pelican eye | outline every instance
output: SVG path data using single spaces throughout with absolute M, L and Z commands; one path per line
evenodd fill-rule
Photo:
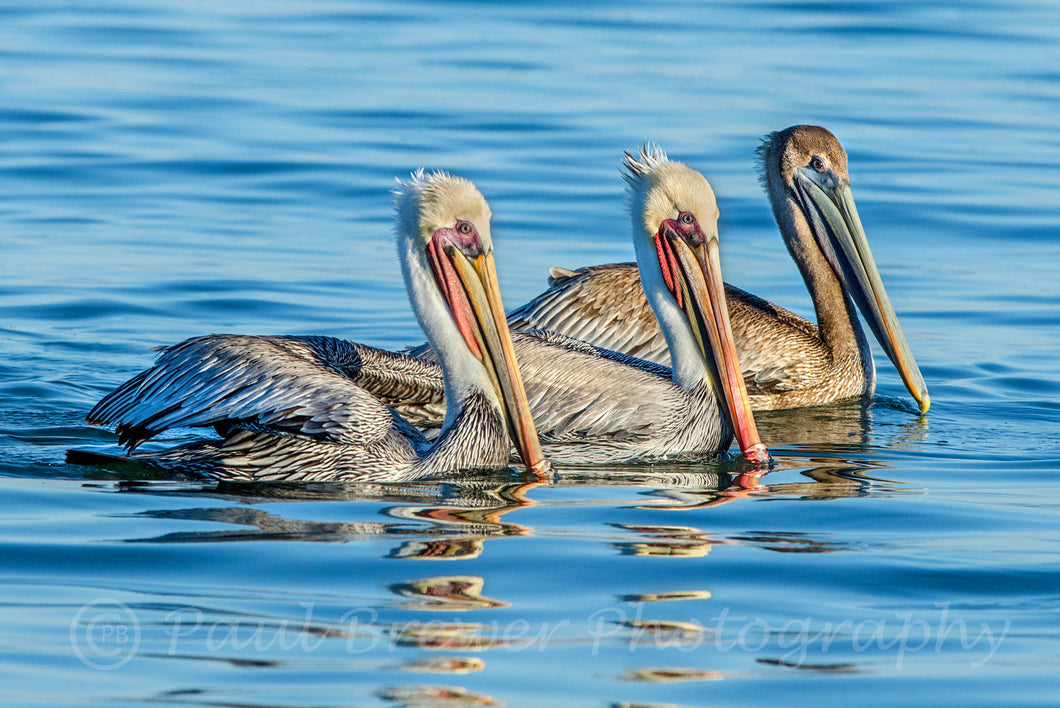
M 828 163 L 823 157 L 815 156 L 811 159 L 810 164 L 817 172 L 821 173 L 825 172 L 828 168 Z
M 687 225 L 691 225 L 695 224 L 695 219 L 694 215 L 690 212 L 681 212 L 679 216 L 679 220 L 681 224 Z
M 466 221 L 458 221 L 456 227 L 457 231 L 461 234 L 466 236 L 471 234 L 474 230 L 472 224 Z

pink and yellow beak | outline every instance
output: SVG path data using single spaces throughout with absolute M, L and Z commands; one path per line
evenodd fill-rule
M 717 238 L 706 239 L 698 232 L 699 238 L 690 239 L 683 237 L 673 221 L 665 220 L 655 236 L 656 249 L 665 282 L 686 316 L 714 379 L 721 386 L 737 442 L 745 458 L 757 466 L 769 466 L 771 458 L 758 433 L 735 347 L 721 273 Z
M 428 244 L 427 254 L 437 282 L 468 348 L 482 364 L 487 372 L 502 407 L 510 436 L 527 469 L 539 477 L 545 477 L 551 468 L 551 463 L 544 457 L 533 420 L 500 295 L 492 251 L 484 249 L 476 234 L 471 244 L 466 243 L 467 239 L 459 239 L 460 246 L 438 235 L 449 230 L 440 230 Z

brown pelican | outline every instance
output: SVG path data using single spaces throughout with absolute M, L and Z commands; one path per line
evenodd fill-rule
M 756 463 L 768 463 L 769 457 L 758 436 L 732 338 L 718 256 L 716 200 L 704 176 L 682 164 L 668 160 L 660 149 L 645 147 L 639 160 L 627 154 L 625 166 L 632 207 L 633 235 L 643 287 L 671 352 L 671 369 L 549 332 L 514 333 L 515 347 L 534 418 L 545 452 L 553 461 L 574 464 L 617 463 L 696 456 L 727 450 L 734 433 L 745 458 Z M 441 400 L 442 392 L 435 384 L 434 390 L 403 391 L 390 404 L 424 426 L 437 425 L 431 409 Z M 423 347 L 412 354 L 427 355 Z
M 367 376 L 383 389 L 417 373 L 409 357 L 323 337 L 253 337 L 217 335 L 192 339 L 162 351 L 154 366 L 125 383 L 101 400 L 88 415 L 89 423 L 116 424 L 121 441 L 131 449 L 127 459 L 160 468 L 194 472 L 232 481 L 299 481 L 322 480 L 391 481 L 422 479 L 466 469 L 496 469 L 508 466 L 512 440 L 528 468 L 538 474 L 547 470 L 531 418 L 497 285 L 490 232 L 490 208 L 471 182 L 440 172 L 425 175 L 421 170 L 396 190 L 398 248 L 409 297 L 420 324 L 438 354 L 448 405 L 442 430 L 433 444 L 362 385 Z M 202 441 L 157 452 L 133 452 L 138 444 L 167 428 L 213 425 L 224 438 L 219 441 Z
M 875 367 L 868 343 L 854 310 L 855 302 L 924 414 L 931 405 L 926 386 L 898 322 L 874 262 L 851 192 L 845 151 L 833 134 L 821 127 L 801 125 L 767 135 L 759 151 L 761 174 L 778 226 L 810 292 L 817 316 L 816 325 L 782 308 L 732 286 L 725 285 L 733 334 L 753 409 L 764 410 L 809 406 L 861 395 L 871 395 L 875 387 Z M 575 271 L 553 269 L 550 289 L 508 315 L 512 329 L 542 328 L 560 332 L 593 344 L 668 365 L 668 346 L 642 293 L 641 275 L 633 263 L 592 266 Z

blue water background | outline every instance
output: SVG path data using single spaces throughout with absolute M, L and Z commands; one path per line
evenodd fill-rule
M 1044 2 L 223 2 L 41 2 L 7 2 L 0 12 L 0 684 L 10 704 L 254 706 L 409 705 L 1050 705 L 1060 702 L 1060 574 L 1057 512 L 1060 505 L 1060 5 Z M 761 432 L 780 463 L 754 494 L 716 491 L 729 461 L 687 467 L 567 473 L 555 485 L 523 487 L 517 474 L 460 486 L 226 488 L 63 465 L 65 449 L 114 441 L 82 420 L 98 397 L 150 363 L 151 348 L 208 332 L 327 334 L 394 348 L 422 340 L 406 302 L 390 234 L 392 181 L 418 167 L 445 168 L 475 180 L 490 201 L 504 300 L 511 308 L 542 290 L 548 268 L 633 259 L 617 159 L 649 138 L 707 175 L 718 194 L 726 280 L 810 317 L 812 309 L 758 184 L 752 155 L 762 135 L 798 122 L 826 125 L 847 147 L 855 196 L 880 269 L 933 397 L 929 416 L 919 420 L 896 372 L 876 348 L 880 382 L 874 401 L 759 416 Z

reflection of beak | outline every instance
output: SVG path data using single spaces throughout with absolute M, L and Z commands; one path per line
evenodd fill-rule
M 901 329 L 873 259 L 848 183 L 840 180 L 831 188 L 822 187 L 814 179 L 816 173 L 801 167 L 793 174 L 796 191 L 821 248 L 883 348 L 899 372 L 907 388 L 919 405 L 921 413 L 926 413 L 930 406 L 930 400 L 924 380 Z
M 431 257 L 432 265 L 444 272 L 435 274 L 444 283 L 442 291 L 459 329 L 469 348 L 486 370 L 502 407 L 510 435 L 526 467 L 541 477 L 552 467 L 543 455 L 533 421 L 500 296 L 492 252 L 483 252 L 470 261 L 458 248 L 434 248 Z
M 656 246 L 664 278 L 689 321 L 693 333 L 717 383 L 721 385 L 738 444 L 746 460 L 759 465 L 769 465 L 769 453 L 759 437 L 733 339 L 720 267 L 717 239 L 710 239 L 704 244 L 691 245 L 664 225 L 656 237 Z

